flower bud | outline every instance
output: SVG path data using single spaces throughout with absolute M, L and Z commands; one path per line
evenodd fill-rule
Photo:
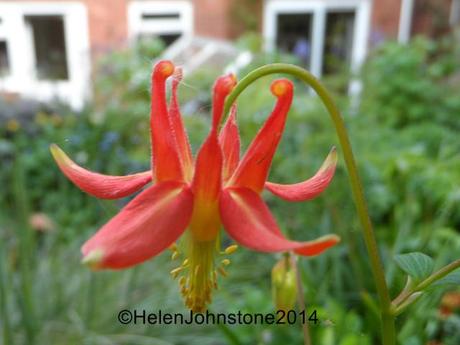
M 272 270 L 272 295 L 276 310 L 283 310 L 287 312 L 295 307 L 297 292 L 296 275 L 296 268 L 293 261 L 293 258 L 289 256 L 282 256 L 284 257 L 275 264 Z

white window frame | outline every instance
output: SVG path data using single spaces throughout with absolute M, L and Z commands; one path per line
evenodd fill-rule
M 408 43 L 411 37 L 412 21 L 413 14 L 414 8 L 414 0 L 402 0 L 401 2 L 400 15 L 398 35 L 398 41 L 401 43 Z
M 4 20 L 5 15 L 1 13 L 1 6 L 0 8 L 0 41 L 5 41 L 6 43 L 8 67 L 9 67 L 9 72 L 7 76 L 1 77 L 0 75 L 0 91 L 1 89 L 1 80 L 4 79 L 10 75 L 11 75 L 11 66 L 12 56 L 11 52 L 10 43 L 8 39 L 9 35 L 8 36 L 7 26 L 5 26 L 5 18 Z
M 2 20 L 0 27 L 0 39 L 5 39 L 7 44 L 10 74 L 0 79 L 0 90 L 16 93 L 42 101 L 50 101 L 54 99 L 58 99 L 68 104 L 75 109 L 81 109 L 85 101 L 90 95 L 90 49 L 88 31 L 88 24 L 86 7 L 80 2 L 30 2 L 16 1 L 6 3 L 0 1 L 0 16 Z M 68 74 L 68 80 L 38 80 L 35 65 L 35 58 L 32 35 L 26 21 L 25 17 L 34 15 L 55 16 L 61 16 L 63 20 Z
M 283 14 L 294 14 L 303 13 L 312 15 L 312 34 L 310 68 L 311 73 L 319 78 L 322 74 L 324 47 L 325 43 L 324 40 L 326 32 L 326 16 L 329 11 L 344 11 L 351 10 L 355 11 L 355 16 L 353 40 L 353 45 L 351 55 L 351 68 L 352 72 L 356 72 L 364 61 L 367 53 L 367 47 L 370 25 L 370 18 L 371 0 L 311 0 L 307 1 L 297 0 L 267 0 L 264 2 L 263 25 L 263 33 L 266 50 L 273 51 L 276 47 L 277 25 L 278 15 Z
M 179 34 L 186 37 L 191 37 L 193 34 L 193 4 L 189 1 L 161 1 L 153 0 L 147 1 L 137 0 L 129 2 L 128 7 L 128 34 L 131 41 L 134 41 L 139 35 L 146 34 L 158 35 Z M 179 18 L 170 18 L 150 20 L 142 20 L 142 14 L 155 14 L 160 15 L 175 14 L 179 14 Z
M 452 0 L 450 11 L 449 22 L 452 27 L 455 27 L 456 25 L 460 24 L 460 0 Z

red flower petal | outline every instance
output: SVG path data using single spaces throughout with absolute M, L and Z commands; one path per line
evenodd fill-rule
M 179 181 L 183 181 L 183 175 L 177 147 L 171 126 L 166 103 L 165 83 L 167 78 L 173 74 L 174 70 L 174 65 L 169 61 L 161 61 L 155 65 L 152 75 L 151 115 L 150 125 L 151 129 L 152 159 L 152 167 L 156 181 L 157 182 L 172 180 Z
M 268 182 L 265 183 L 265 188 L 274 194 L 287 201 L 304 201 L 313 199 L 325 190 L 331 181 L 334 175 L 337 161 L 337 154 L 334 147 L 331 151 L 321 167 L 313 177 L 300 183 L 292 184 L 279 184 Z
M 222 178 L 222 166 L 223 160 L 221 148 L 217 136 L 217 128 L 223 113 L 225 99 L 236 84 L 236 78 L 232 75 L 227 75 L 217 79 L 214 85 L 213 92 L 213 107 L 212 111 L 213 115 L 211 131 L 199 151 L 197 155 L 195 166 L 195 174 L 193 179 L 192 188 L 196 198 L 211 200 L 217 202 L 217 198 L 221 188 Z
M 272 93 L 278 98 L 276 105 L 271 114 L 250 145 L 247 151 L 230 180 L 229 185 L 249 188 L 259 193 L 262 191 L 270 168 L 273 156 L 276 150 L 285 126 L 286 117 L 292 101 L 293 93 L 293 83 L 286 79 L 281 79 L 273 82 L 271 88 Z
M 229 75 L 218 78 L 214 86 L 213 93 L 213 122 L 211 130 L 206 140 L 198 152 L 195 165 L 195 173 L 192 184 L 192 188 L 194 195 L 194 209 L 190 229 L 192 233 L 198 240 L 205 241 L 211 240 L 216 237 L 221 225 L 218 209 L 218 198 L 222 184 L 222 168 L 223 160 L 222 153 L 217 136 L 217 127 L 222 116 L 225 98 L 233 88 L 236 82 L 234 76 Z
M 233 239 L 244 246 L 257 251 L 266 252 L 279 252 L 292 250 L 301 255 L 310 256 L 319 254 L 328 248 L 338 243 L 340 239 L 334 235 L 324 236 L 313 241 L 303 242 L 292 241 L 284 238 L 267 206 L 257 193 L 247 188 L 228 188 L 221 193 L 220 202 L 220 211 L 222 222 L 226 230 Z
M 217 198 L 221 188 L 222 177 L 222 164 L 223 160 L 222 153 L 215 131 L 212 131 L 198 152 L 195 165 L 195 172 L 192 184 L 192 188 L 194 193 L 197 198 L 202 198 L 210 200 L 217 200 Z
M 82 246 L 83 261 L 88 263 L 95 269 L 107 268 L 116 269 L 126 268 L 140 263 L 158 254 L 171 245 L 184 231 L 190 221 L 193 205 L 193 196 L 189 188 L 183 184 L 173 181 L 169 181 L 152 186 L 138 195 L 129 203 L 114 217 L 106 224 L 90 239 Z
M 225 99 L 227 96 L 233 89 L 237 83 L 235 75 L 231 74 L 227 74 L 229 75 L 222 76 L 217 79 L 214 85 L 213 92 L 213 98 L 212 102 L 213 106 L 212 125 L 212 130 L 217 130 L 219 126 L 223 114 Z
M 144 172 L 136 174 L 123 176 L 115 176 L 105 175 L 89 171 L 79 166 L 74 162 L 56 145 L 52 143 L 50 150 L 61 171 L 78 187 L 85 192 L 102 199 L 115 199 L 125 197 L 139 190 L 153 179 L 151 171 Z
M 224 181 L 228 180 L 235 170 L 237 166 L 239 161 L 240 151 L 240 138 L 236 121 L 236 106 L 233 106 L 230 114 L 224 126 L 221 131 L 219 138 L 223 153 L 224 157 L 223 176 Z
M 172 129 L 176 140 L 178 150 L 181 160 L 183 171 L 186 176 L 186 180 L 190 180 L 192 176 L 193 172 L 193 160 L 190 146 L 187 134 L 185 128 L 183 124 L 178 101 L 177 94 L 177 89 L 180 82 L 182 78 L 182 70 L 176 67 L 172 84 L 172 92 L 171 99 L 169 107 L 169 116 L 171 124 Z
M 213 130 L 201 148 L 197 156 L 195 166 L 195 173 L 192 184 L 192 188 L 194 195 L 194 206 L 192 219 L 190 223 L 190 229 L 197 240 L 206 241 L 214 239 L 219 231 L 221 226 L 218 208 L 218 197 L 221 189 L 222 181 L 222 153 L 217 139 L 216 132 Z

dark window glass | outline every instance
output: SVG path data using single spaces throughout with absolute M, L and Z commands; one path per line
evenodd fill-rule
M 159 38 L 164 42 L 165 46 L 168 46 L 175 42 L 181 35 L 179 34 L 168 34 L 166 35 L 159 35 Z
M 311 50 L 312 14 L 306 13 L 301 14 L 280 14 L 277 18 L 277 32 L 276 43 L 277 47 L 280 51 L 296 55 L 307 68 L 310 64 Z
M 338 73 L 342 71 L 347 71 L 350 67 L 353 44 L 355 13 L 353 10 L 348 12 L 328 12 L 326 18 L 326 31 L 324 44 L 323 67 L 323 75 Z
M 170 45 L 176 41 L 177 39 L 181 37 L 181 34 L 177 33 L 175 34 L 164 34 L 160 35 L 148 34 L 142 34 L 138 36 L 138 40 L 144 42 L 156 38 L 160 39 L 164 43 L 165 47 L 169 46 Z
M 32 30 L 35 58 L 37 74 L 38 79 L 51 80 L 68 80 L 68 66 L 66 52 L 66 45 L 64 33 L 64 22 L 62 16 L 27 16 L 26 21 Z
M 10 73 L 10 69 L 8 57 L 8 50 L 6 41 L 0 41 L 0 77 L 7 75 Z
M 179 19 L 180 17 L 179 13 L 170 13 L 158 14 L 154 14 L 144 13 L 146 14 L 142 14 L 142 19 L 145 20 L 167 19 Z

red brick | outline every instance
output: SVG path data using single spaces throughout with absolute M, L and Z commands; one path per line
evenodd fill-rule
M 372 5 L 371 26 L 371 30 L 372 34 L 376 34 L 381 36 L 386 39 L 397 39 L 399 29 L 399 25 L 401 4 L 401 0 L 374 0 Z

